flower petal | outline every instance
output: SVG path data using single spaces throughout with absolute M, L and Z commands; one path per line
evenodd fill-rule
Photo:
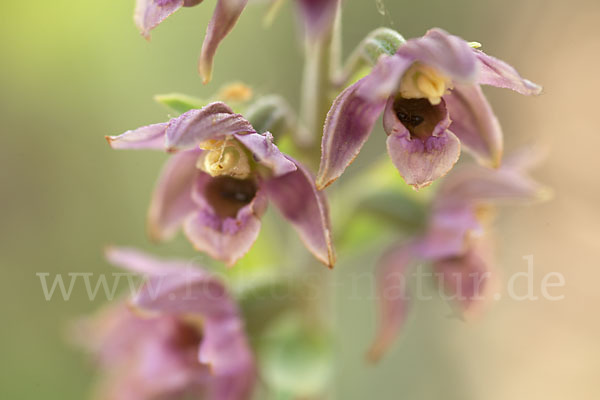
M 391 56 L 381 57 L 369 76 L 365 77 L 365 82 L 359 92 L 360 96 L 373 100 L 389 97 L 397 91 L 402 77 L 408 68 L 417 61 L 436 69 L 456 82 L 475 82 L 478 73 L 477 64 L 477 59 L 474 55 L 470 46 L 462 39 L 437 28 L 429 31 L 422 37 L 408 40 L 399 47 L 395 55 Z
M 218 0 L 218 2 L 208 27 L 202 48 L 199 64 L 199 71 L 205 83 L 207 83 L 211 80 L 214 55 L 220 43 L 233 28 L 246 5 L 249 0 Z
M 264 134 L 253 133 L 243 135 L 235 134 L 236 139 L 252 152 L 256 161 L 270 169 L 276 177 L 296 170 L 295 164 L 283 155 L 276 145 L 273 142 L 273 136 L 268 131 Z
M 336 15 L 336 11 L 340 0 L 299 0 L 297 3 L 303 18 L 309 38 L 314 39 L 327 35 L 331 31 Z
M 470 203 L 459 205 L 448 205 L 442 201 L 441 206 L 434 209 L 428 225 L 427 231 L 424 236 L 415 246 L 415 251 L 424 259 L 431 260 L 449 257 L 456 257 L 464 254 L 466 250 L 470 233 L 480 234 L 483 228 L 480 224 Z
M 134 21 L 141 33 L 146 39 L 150 39 L 150 31 L 161 23 L 165 19 L 184 5 L 184 0 L 137 0 L 134 15 Z
M 191 150 L 182 152 L 174 155 L 168 160 L 157 182 L 152 198 L 148 215 L 148 231 L 151 238 L 157 241 L 166 240 L 172 238 L 187 216 L 191 214 L 197 206 L 192 197 L 192 191 L 199 172 L 195 166 L 201 150 Z
M 486 203 L 521 202 L 530 202 L 543 199 L 547 193 L 547 189 L 535 181 L 519 168 L 512 167 L 509 163 L 497 169 L 491 169 L 478 165 L 471 164 L 457 169 L 445 180 L 440 188 L 437 202 L 441 205 L 448 207 L 455 205 Z
M 215 259 L 222 261 L 230 266 L 236 263 L 238 259 L 247 253 L 258 236 L 261 224 L 260 219 L 266 209 L 267 201 L 261 190 L 257 191 L 255 196 L 250 203 L 239 209 L 235 218 L 219 216 L 205 197 L 204 191 L 206 186 L 212 178 L 207 175 L 204 179 L 197 181 L 194 198 L 198 206 L 199 210 L 184 222 L 184 230 L 188 238 L 199 251 L 205 252 Z
M 327 201 L 323 193 L 317 190 L 311 175 L 303 166 L 294 160 L 291 160 L 297 165 L 297 170 L 293 172 L 266 180 L 265 185 L 270 200 L 276 205 L 283 215 L 295 228 L 308 249 L 322 262 L 332 269 L 335 263 L 335 255 L 332 244 L 331 231 Z
M 414 61 L 419 61 L 442 72 L 456 82 L 471 83 L 475 82 L 478 72 L 478 68 L 477 59 L 468 43 L 460 37 L 452 35 L 439 28 L 435 28 L 428 31 L 423 37 L 409 40 L 398 49 L 396 55 Z
M 224 320 L 208 320 L 204 325 L 203 333 L 204 337 L 199 353 L 200 362 L 209 365 L 214 375 L 214 381 L 209 390 L 210 395 L 206 398 L 213 400 L 243 400 L 250 399 L 256 378 L 256 370 L 254 357 L 248 343 L 242 322 L 238 317 Z
M 477 240 L 473 240 L 465 253 L 458 257 L 452 257 L 436 261 L 433 266 L 437 273 L 441 275 L 441 283 L 450 296 L 455 297 L 464 312 L 469 311 L 473 311 L 473 307 L 477 304 L 481 304 L 486 299 L 492 274 L 489 261 L 490 255 L 488 249 L 484 247 L 482 237 Z
M 379 322 L 376 336 L 368 353 L 368 359 L 374 362 L 380 359 L 382 355 L 386 352 L 393 342 L 398 334 L 405 320 L 409 305 L 409 301 L 408 294 L 406 290 L 407 284 L 407 271 L 413 259 L 413 253 L 411 245 L 395 247 L 386 252 L 378 263 L 377 276 L 377 287 L 379 306 Z
M 249 122 L 240 115 L 233 112 L 229 106 L 221 102 L 214 102 L 200 109 L 191 110 L 170 121 L 166 134 L 166 145 L 168 150 L 179 150 L 192 148 L 205 141 L 212 139 L 222 139 L 237 133 L 255 133 L 254 129 Z
M 409 131 L 400 121 L 394 112 L 394 100 L 392 97 L 388 102 L 384 116 L 384 128 L 389 135 L 387 139 L 387 149 L 393 163 L 407 183 L 417 189 L 427 186 L 437 179 L 445 175 L 456 163 L 460 154 L 460 143 L 457 137 L 446 128 L 451 124 L 443 101 L 436 107 L 438 112 L 442 114 L 441 118 L 434 127 L 429 137 L 413 137 Z
M 334 182 L 343 172 L 348 165 L 352 163 L 369 136 L 378 117 L 385 105 L 385 99 L 379 99 L 372 101 L 359 96 L 357 92 L 365 81 L 366 77 L 344 90 L 335 100 L 327 116 L 321 145 L 322 149 L 320 169 L 316 180 L 317 188 L 322 189 Z
M 134 300 L 136 306 L 153 311 L 190 317 L 197 316 L 202 317 L 202 339 L 198 356 L 201 363 L 210 366 L 213 377 L 208 391 L 212 394 L 211 399 L 220 400 L 248 399 L 255 381 L 255 368 L 253 356 L 246 338 L 243 324 L 240 318 L 238 309 L 222 282 L 194 263 L 177 260 L 160 260 L 133 249 L 113 248 L 107 254 L 110 261 L 119 266 L 137 272 L 144 272 L 150 274 L 150 279 Z
M 165 135 L 168 123 L 159 123 L 157 124 L 149 125 L 133 130 L 128 131 L 118 136 L 106 136 L 106 140 L 113 149 L 144 149 L 165 150 Z
M 499 167 L 503 150 L 502 131 L 500 125 L 479 85 L 468 85 L 456 84 L 450 94 L 444 97 L 452 122 L 450 129 L 460 140 L 462 145 L 473 154 L 480 163 L 493 167 Z
M 473 50 L 479 62 L 480 75 L 478 81 L 481 84 L 489 85 L 497 87 L 510 89 L 524 95 L 537 95 L 541 93 L 542 87 L 526 79 L 522 78 L 514 68 L 505 62 L 488 55 L 481 51 L 477 50 Z

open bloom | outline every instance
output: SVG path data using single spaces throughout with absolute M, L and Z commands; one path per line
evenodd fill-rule
M 328 207 L 324 195 L 316 189 L 312 176 L 302 165 L 278 150 L 270 133 L 258 134 L 246 119 L 235 113 L 224 103 L 214 102 L 201 109 L 191 110 L 167 122 L 142 127 L 107 139 L 112 147 L 118 149 L 161 149 L 174 153 L 166 165 L 155 189 L 149 212 L 149 232 L 155 240 L 169 239 L 181 227 L 196 248 L 223 262 L 232 265 L 249 250 L 258 235 L 268 200 L 272 201 L 297 231 L 308 249 L 323 263 L 331 267 L 336 263 L 331 241 Z
M 502 153 L 502 133 L 498 122 L 479 85 L 485 84 L 511 89 L 525 95 L 539 94 L 542 88 L 521 77 L 511 66 L 471 47 L 469 43 L 440 29 L 432 29 L 420 38 L 409 40 L 399 47 L 395 55 L 381 57 L 370 74 L 344 90 L 337 98 L 330 109 L 324 128 L 321 164 L 317 179 L 318 188 L 323 188 L 335 181 L 358 154 L 370 134 L 379 115 L 383 112 L 384 129 L 387 134 L 387 148 L 392 161 L 408 184 L 418 188 L 426 186 L 449 171 L 459 158 L 461 143 L 482 163 L 498 167 Z
M 432 204 L 431 216 L 424 234 L 410 242 L 391 247 L 382 257 L 377 273 L 377 279 L 380 307 L 380 323 L 378 333 L 369 354 L 371 359 L 378 359 L 393 341 L 404 321 L 409 305 L 406 284 L 409 268 L 418 260 L 430 263 L 438 280 L 449 297 L 456 300 L 463 313 L 472 312 L 485 301 L 493 273 L 489 238 L 485 234 L 485 222 L 492 205 L 509 201 L 533 201 L 543 198 L 545 189 L 525 174 L 523 160 L 512 158 L 496 171 L 475 164 L 459 168 L 444 181 Z
M 143 400 L 200 398 L 214 400 L 239 400 L 250 399 L 256 378 L 256 367 L 235 302 L 231 299 L 222 283 L 198 266 L 182 261 L 162 261 L 131 249 L 110 249 L 107 254 L 110 262 L 132 272 L 142 274 L 149 279 L 130 303 L 118 303 L 107 308 L 98 315 L 77 325 L 76 339 L 95 355 L 104 376 L 96 397 L 107 400 Z
M 205 83 L 211 80 L 214 57 L 218 47 L 222 41 L 232 30 L 249 0 L 218 0 L 213 16 L 208 25 L 201 52 L 199 63 L 199 71 Z M 169 16 L 182 7 L 191 7 L 199 4 L 204 0 L 137 0 L 134 18 L 135 23 L 144 37 L 149 38 L 150 32 Z M 316 37 L 326 34 L 334 20 L 336 8 L 339 0 L 297 0 L 307 30 L 310 37 Z

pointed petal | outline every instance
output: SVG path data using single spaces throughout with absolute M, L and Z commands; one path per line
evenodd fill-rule
M 322 262 L 332 269 L 335 263 L 335 256 L 332 243 L 330 222 L 327 202 L 324 194 L 316 189 L 312 175 L 300 164 L 293 160 L 297 167 L 296 171 L 267 180 L 265 186 L 270 200 L 274 203 L 284 216 L 295 228 L 308 249 Z
M 261 224 L 260 219 L 266 210 L 267 202 L 265 195 L 259 189 L 251 202 L 240 209 L 235 218 L 219 216 L 204 196 L 204 188 L 211 178 L 198 181 L 194 194 L 194 198 L 199 208 L 197 212 L 187 219 L 184 225 L 184 230 L 188 238 L 199 251 L 205 252 L 213 258 L 221 261 L 230 266 L 236 263 L 238 259 L 247 253 L 257 238 Z
M 413 259 L 412 249 L 410 245 L 395 247 L 387 251 L 379 261 L 376 273 L 377 277 L 377 287 L 379 307 L 379 322 L 376 336 L 368 353 L 368 359 L 374 362 L 380 359 L 388 349 L 396 338 L 405 320 L 408 311 L 409 303 L 408 293 L 406 292 L 408 270 Z
M 273 137 L 268 131 L 264 134 L 260 134 L 256 133 L 243 135 L 235 134 L 236 139 L 241 142 L 244 146 L 252 152 L 256 161 L 270 169 L 275 176 L 283 175 L 296 170 L 295 164 L 283 155 L 281 152 L 273 142 Z
M 531 202 L 543 199 L 549 191 L 534 180 L 519 168 L 512 167 L 510 164 L 504 165 L 498 169 L 491 169 L 474 164 L 458 168 L 446 179 L 440 189 L 438 197 L 438 203 L 447 207 L 458 204 L 496 203 L 515 202 Z
M 228 295 L 222 282 L 207 272 L 202 265 L 189 261 L 161 259 L 151 256 L 144 252 L 130 248 L 110 247 L 106 253 L 107 260 L 114 265 L 133 272 L 145 275 L 149 279 L 133 299 L 135 305 L 146 310 L 178 314 L 199 314 L 209 318 L 215 318 L 231 317 L 237 313 L 236 306 Z
M 199 64 L 199 71 L 205 83 L 207 83 L 211 80 L 214 55 L 220 43 L 233 28 L 246 5 L 249 0 L 218 0 L 213 16 L 208 26 L 201 53 Z
M 473 50 L 479 61 L 480 75 L 478 81 L 481 84 L 510 89 L 524 95 L 537 95 L 541 93 L 542 87 L 526 79 L 522 78 L 514 68 L 505 62 L 488 55 L 481 51 L 477 50 Z
M 442 113 L 442 117 L 432 130 L 431 136 L 422 138 L 412 137 L 409 131 L 399 120 L 394 110 L 394 99 L 389 99 L 384 116 L 384 128 L 389 135 L 387 139 L 387 149 L 393 163 L 407 183 L 417 189 L 427 186 L 437 179 L 445 175 L 456 163 L 460 154 L 460 143 L 457 137 L 446 128 L 451 124 L 443 101 L 436 107 L 438 112 Z
M 331 30 L 336 16 L 336 11 L 340 0 L 299 0 L 297 3 L 304 21 L 308 36 L 313 40 L 328 34 Z
M 151 238 L 156 241 L 165 240 L 172 238 L 187 216 L 191 214 L 197 207 L 192 198 L 192 191 L 195 182 L 200 172 L 195 166 L 200 153 L 199 149 L 179 153 L 172 156 L 167 162 L 156 184 L 149 209 L 148 218 L 148 231 Z
M 450 94 L 444 97 L 452 122 L 450 129 L 460 140 L 462 145 L 473 154 L 480 163 L 493 167 L 499 167 L 501 160 L 503 148 L 502 131 L 499 123 L 479 85 L 466 85 L 456 84 Z
M 455 297 L 464 312 L 472 312 L 474 307 L 478 304 L 481 305 L 486 299 L 492 274 L 490 267 L 490 258 L 489 249 L 485 248 L 482 237 L 477 240 L 473 240 L 465 253 L 458 257 L 452 257 L 436 261 L 433 265 L 436 271 L 436 275 L 441 273 L 440 280 L 448 295 Z
M 133 130 L 128 131 L 118 136 L 106 136 L 106 140 L 113 149 L 144 149 L 165 150 L 165 135 L 168 123 L 159 123 L 157 124 L 149 125 Z
M 378 62 L 369 75 L 365 77 L 363 83 L 358 90 L 358 95 L 364 98 L 372 101 L 379 100 L 386 100 L 391 96 L 397 92 L 400 80 L 408 68 L 412 65 L 414 61 L 412 57 L 408 57 L 397 55 L 391 56 L 383 56 L 379 58 Z
M 322 189 L 335 181 L 355 158 L 366 141 L 378 117 L 385 105 L 385 98 L 372 101 L 360 97 L 357 92 L 365 81 L 363 79 L 343 91 L 335 100 L 327 116 L 325 124 L 322 142 L 322 149 L 320 169 L 317 178 L 317 188 Z
M 150 31 L 161 23 L 165 19 L 184 5 L 184 0 L 137 0 L 134 15 L 134 21 L 141 33 L 146 39 L 150 39 Z
M 456 82 L 475 82 L 479 71 L 477 61 L 472 49 L 466 41 L 459 37 L 450 34 L 439 28 L 435 28 L 428 31 L 423 37 L 409 40 L 398 49 L 396 55 L 414 61 L 419 61 L 442 72 Z
M 219 102 L 214 102 L 200 109 L 191 110 L 170 121 L 166 134 L 166 145 L 169 150 L 175 150 L 190 149 L 207 140 L 214 139 L 222 139 L 237 133 L 254 133 L 255 131 L 248 121 L 238 114 L 235 114 L 225 103 Z

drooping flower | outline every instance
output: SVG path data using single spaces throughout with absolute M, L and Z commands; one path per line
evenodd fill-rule
M 222 40 L 232 31 L 249 0 L 218 0 L 212 18 L 209 23 L 202 47 L 198 68 L 205 83 L 211 81 L 214 56 Z M 199 4 L 204 0 L 137 0 L 134 16 L 135 23 L 144 37 L 149 38 L 150 32 L 169 16 L 182 7 L 191 7 Z M 304 20 L 306 28 L 310 37 L 316 37 L 325 35 L 332 24 L 335 17 L 336 8 L 339 0 L 298 0 L 298 5 Z
M 500 165 L 502 150 L 502 133 L 498 122 L 479 85 L 490 85 L 514 90 L 525 95 L 539 94 L 542 88 L 523 78 L 509 65 L 474 48 L 467 42 L 440 29 L 431 29 L 423 37 L 406 41 L 393 56 L 382 56 L 370 74 L 347 88 L 335 100 L 329 112 L 324 129 L 321 164 L 316 183 L 320 190 L 335 181 L 358 154 L 370 134 L 379 115 L 383 112 L 384 129 L 387 134 L 387 148 L 392 161 L 406 182 L 416 188 L 424 187 L 447 173 L 459 159 L 461 143 L 483 164 L 496 167 Z
M 271 133 L 258 134 L 248 121 L 221 102 L 214 102 L 201 109 L 191 110 L 167 122 L 142 127 L 107 139 L 114 149 L 159 149 L 175 153 L 167 163 L 157 184 L 149 210 L 149 232 L 154 239 L 163 240 L 172 237 L 180 227 L 198 250 L 208 253 L 211 257 L 232 265 L 249 250 L 259 234 L 261 220 L 269 200 L 275 204 L 286 220 L 292 224 L 309 250 L 322 262 L 332 268 L 335 258 L 332 246 L 327 202 L 323 194 L 316 190 L 312 176 L 300 163 L 281 153 L 274 143 Z
M 109 306 L 98 315 L 75 326 L 76 340 L 94 355 L 102 371 L 102 378 L 96 398 L 108 400 L 140 400 L 200 398 L 214 400 L 250 400 L 256 379 L 256 368 L 253 354 L 249 346 L 237 306 L 220 281 L 198 266 L 184 261 L 162 261 L 132 249 L 110 249 L 107 254 L 110 262 L 131 272 L 142 274 L 149 279 L 130 302 L 122 302 Z
M 488 297 L 490 280 L 493 276 L 490 241 L 485 229 L 489 219 L 489 212 L 493 205 L 505 202 L 529 202 L 543 199 L 547 190 L 526 175 L 523 160 L 515 157 L 507 160 L 500 169 L 491 169 L 474 164 L 454 170 L 442 184 L 433 201 L 430 219 L 424 234 L 407 243 L 393 246 L 381 258 L 377 272 L 377 283 L 379 295 L 380 322 L 377 336 L 368 355 L 373 360 L 378 359 L 392 343 L 403 324 L 409 305 L 409 297 L 406 291 L 406 282 L 410 267 L 419 261 L 430 262 L 439 283 L 450 297 L 456 301 L 463 313 L 472 313 Z

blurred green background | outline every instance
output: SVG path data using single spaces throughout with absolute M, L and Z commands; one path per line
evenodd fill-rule
M 126 153 L 110 151 L 103 136 L 168 118 L 166 110 L 152 101 L 153 94 L 177 91 L 207 97 L 229 80 L 248 82 L 259 93 L 279 92 L 295 106 L 303 63 L 291 6 L 287 3 L 270 29 L 261 26 L 265 5 L 250 6 L 217 54 L 215 80 L 204 87 L 196 73 L 197 56 L 214 1 L 177 13 L 154 31 L 151 44 L 142 39 L 132 24 L 133 1 L 4 1 L 0 18 L 0 118 L 3 143 L 0 147 L 0 264 L 0 399 L 83 399 L 88 395 L 94 372 L 84 356 L 65 342 L 65 327 L 70 320 L 98 308 L 100 302 L 90 302 L 79 285 L 70 301 L 45 301 L 37 273 L 99 272 L 112 271 L 103 260 L 102 247 L 111 243 L 151 248 L 143 230 L 149 195 L 165 155 L 141 152 Z M 558 271 L 566 276 L 565 299 L 558 302 L 501 300 L 493 303 L 481 318 L 469 323 L 447 317 L 450 308 L 440 300 L 415 304 L 402 339 L 391 354 L 376 366 L 367 365 L 362 357 L 374 330 L 375 313 L 368 278 L 357 288 L 342 284 L 336 294 L 336 315 L 339 331 L 335 379 L 338 399 L 508 399 L 595 399 L 599 398 L 600 346 L 599 300 L 600 214 L 598 105 L 600 52 L 600 6 L 597 1 L 526 0 L 382 1 L 389 13 L 379 15 L 375 0 L 346 0 L 344 8 L 344 46 L 346 55 L 367 32 L 383 24 L 394 27 L 407 37 L 418 36 L 434 25 L 484 45 L 484 50 L 515 65 L 523 75 L 544 85 L 545 95 L 533 99 L 506 92 L 486 89 L 505 130 L 508 150 L 536 141 L 550 149 L 550 156 L 535 176 L 556 190 L 555 200 L 540 206 L 503 211 L 498 222 L 498 267 L 505 276 L 527 268 L 523 256 L 534 255 L 537 286 L 545 272 Z M 340 283 L 373 266 L 373 253 L 358 257 L 342 257 L 335 274 Z M 182 239 L 158 248 L 157 253 L 193 256 L 189 244 Z M 383 140 L 369 143 L 371 153 L 383 150 Z M 359 157 L 355 171 L 365 164 Z

